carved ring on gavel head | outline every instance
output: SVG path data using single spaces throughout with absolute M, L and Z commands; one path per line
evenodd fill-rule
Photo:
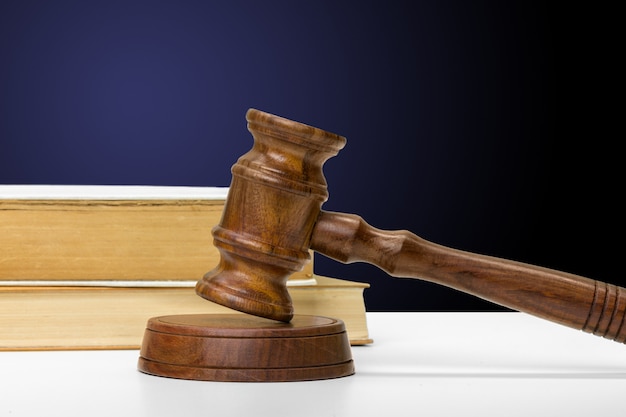
M 248 128 L 254 139 L 254 146 L 232 166 L 232 180 L 221 223 L 213 229 L 214 242 L 221 255 L 220 263 L 197 283 L 196 292 L 204 298 L 249 314 L 289 323 L 294 313 L 286 283 L 291 274 L 302 269 L 309 260 L 309 248 L 344 263 L 365 262 L 378 266 L 392 276 L 421 279 L 447 286 L 515 310 L 624 343 L 626 339 L 626 289 L 610 284 L 571 274 L 513 261 L 448 248 L 425 240 L 407 231 L 383 231 L 370 226 L 357 215 L 326 212 L 320 208 L 328 198 L 327 185 L 322 170 L 323 163 L 345 146 L 346 138 L 312 127 L 250 108 L 247 113 Z

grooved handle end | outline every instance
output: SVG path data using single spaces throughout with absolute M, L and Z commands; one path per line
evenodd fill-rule
M 626 342 L 626 289 L 610 284 L 604 282 L 596 281 L 595 286 L 594 299 L 586 322 L 583 328 L 584 331 L 622 343 Z

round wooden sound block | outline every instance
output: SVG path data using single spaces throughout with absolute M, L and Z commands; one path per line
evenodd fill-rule
M 319 380 L 347 376 L 355 373 L 349 340 L 342 320 L 318 316 L 295 315 L 290 323 L 279 322 L 259 317 L 238 313 L 226 314 L 172 315 L 151 318 L 147 323 L 137 368 L 142 372 L 159 376 L 194 380 L 251 382 Z

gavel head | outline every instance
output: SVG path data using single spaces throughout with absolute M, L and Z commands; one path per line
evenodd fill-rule
M 251 108 L 246 115 L 249 130 L 254 138 L 253 148 L 240 158 L 232 168 L 232 180 L 220 223 L 212 231 L 215 245 L 221 256 L 220 263 L 197 282 L 196 291 L 201 297 L 245 313 L 285 322 L 289 322 L 293 316 L 292 300 L 287 290 L 287 280 L 291 274 L 301 270 L 310 259 L 309 247 L 312 232 L 322 205 L 328 198 L 327 184 L 322 171 L 322 164 L 345 146 L 346 141 L 344 137 L 316 128 L 256 110 Z

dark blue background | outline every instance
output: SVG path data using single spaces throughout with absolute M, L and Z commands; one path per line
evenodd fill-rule
M 529 262 L 623 284 L 621 244 L 621 169 L 622 112 L 608 100 L 618 94 L 617 26 L 611 21 L 617 11 L 550 7 L 541 2 L 521 1 L 222 1 L 3 1 L 0 5 L 0 184 L 116 184 L 226 186 L 230 184 L 230 166 L 252 146 L 244 117 L 246 109 L 254 107 L 347 136 L 348 146 L 324 166 L 331 196 L 324 208 L 360 214 L 372 224 L 385 229 L 408 229 L 425 238 L 451 247 Z M 365 296 L 369 310 L 478 310 L 496 308 L 487 303 L 429 283 L 390 278 L 371 265 L 342 265 L 317 255 L 316 273 L 372 283 Z

